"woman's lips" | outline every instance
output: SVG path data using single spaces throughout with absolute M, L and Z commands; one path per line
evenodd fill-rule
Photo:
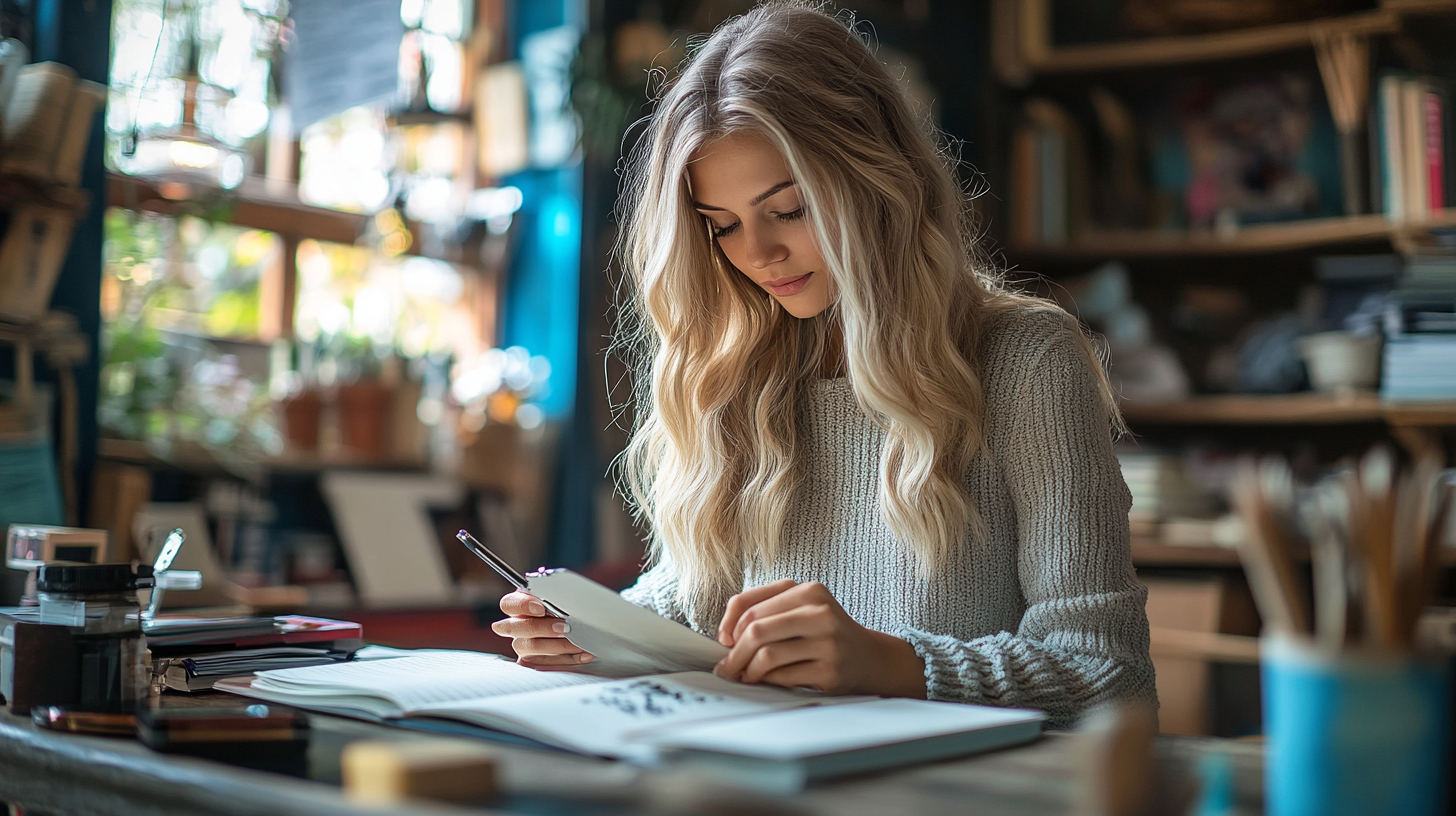
M 799 276 L 781 278 L 764 282 L 762 285 L 775 295 L 781 297 L 793 295 L 799 292 L 806 286 L 813 273 L 812 272 Z

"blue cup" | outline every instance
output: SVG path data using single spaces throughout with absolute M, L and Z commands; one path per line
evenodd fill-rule
M 1266 809 L 1269 816 L 1436 816 L 1441 812 L 1450 737 L 1451 664 L 1399 656 L 1323 651 L 1305 642 L 1269 636 L 1260 643 L 1266 747 L 1265 767 Z

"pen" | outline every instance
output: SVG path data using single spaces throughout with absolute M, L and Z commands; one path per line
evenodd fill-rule
M 467 531 L 462 529 L 457 532 L 457 539 L 473 553 L 487 564 L 519 591 L 530 593 L 526 577 L 486 547 Z M 550 614 L 564 619 L 568 617 L 566 613 L 543 599 L 538 599 Z

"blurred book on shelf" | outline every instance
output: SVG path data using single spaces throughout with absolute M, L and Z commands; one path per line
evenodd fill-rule
M 1456 399 L 1456 369 L 1451 364 L 1456 358 L 1456 255 L 1443 256 L 1416 256 L 1409 259 L 1386 307 L 1384 326 L 1386 338 L 1382 379 L 1382 397 L 1393 401 Z
M 1089 162 L 1086 139 L 1076 119 L 1061 105 L 1046 98 L 1032 98 L 1023 107 L 1024 122 L 1013 136 L 1012 148 L 1013 234 L 1019 242 L 1057 244 L 1086 229 L 1091 218 Z
M 1186 469 L 1184 457 L 1163 452 L 1119 452 L 1117 456 L 1125 480 L 1132 497 L 1132 505 L 1129 518 L 1138 522 L 1157 522 L 1176 517 L 1210 517 L 1219 510 L 1219 499 L 1217 495 L 1195 481 Z
M 1432 213 L 1450 206 L 1456 187 L 1456 165 L 1451 161 L 1456 150 L 1456 137 L 1452 128 L 1451 94 L 1447 82 L 1438 78 L 1387 72 L 1379 77 L 1369 119 L 1371 135 L 1371 189 L 1375 211 L 1384 213 L 1393 221 L 1422 221 Z
M 1258 74 L 1233 80 L 1168 81 L 1153 89 L 1129 92 L 1126 100 L 1102 86 L 1091 89 L 1085 99 L 1033 97 L 1025 101 L 1009 142 L 1010 239 L 1020 246 L 1057 245 L 1080 236 L 1142 229 L 1211 231 L 1223 234 L 1250 225 L 1338 215 L 1346 211 L 1341 181 L 1339 137 L 1316 78 L 1295 72 Z M 1361 155 L 1353 164 L 1363 176 Z

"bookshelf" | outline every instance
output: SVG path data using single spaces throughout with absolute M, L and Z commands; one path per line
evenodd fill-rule
M 1415 39 L 1423 30 L 1448 31 L 1456 16 L 1456 0 L 1383 0 L 1370 11 L 1187 36 L 1156 36 L 1087 44 L 1055 45 L 1052 41 L 1053 0 L 999 0 L 993 4 L 993 63 L 1006 88 L 1030 92 L 1009 142 L 1000 147 L 1011 183 L 1007 253 L 1012 262 L 1070 264 L 1113 258 L 1136 259 L 1270 255 L 1359 245 L 1404 250 L 1432 229 L 1456 226 L 1456 209 L 1436 191 L 1427 195 L 1425 173 L 1442 173 L 1440 159 L 1429 160 L 1432 170 L 1403 168 L 1389 156 L 1424 155 L 1410 144 L 1412 121 L 1430 122 L 1430 105 L 1451 105 L 1441 82 L 1419 76 L 1433 71 L 1432 58 Z M 1320 68 L 1314 86 L 1323 89 L 1338 136 L 1343 216 L 1245 223 L 1188 212 L 1193 228 L 1144 228 L 1139 224 L 1168 220 L 1167 179 L 1131 181 L 1129 161 L 1151 162 L 1152 141 L 1169 138 L 1165 120 L 1150 137 L 1128 103 L 1153 79 L 1226 74 L 1230 63 L 1282 52 L 1306 52 Z M 1387 74 L 1376 75 L 1376 51 L 1393 47 L 1414 74 L 1397 82 L 1442 100 L 1412 103 L 1409 87 L 1386 93 Z M 1209 136 L 1200 143 L 1203 185 L 1225 183 L 1211 167 Z M 1100 166 L 1093 170 L 1089 153 L 1093 141 L 1101 151 Z M 1372 170 L 1364 165 L 1384 150 L 1386 165 Z M 1377 172 L 1384 189 L 1365 190 Z M 1327 189 L 1319 211 L 1330 212 Z M 1428 47 L 1444 49 L 1437 34 Z M 1414 105 L 1425 105 L 1420 115 L 1406 111 Z M 1312 197 L 1305 200 L 1305 212 L 1313 212 Z M 1405 140 L 1385 145 L 1386 135 Z
M 1090 44 L 1053 45 L 1052 0 L 992 0 L 992 63 L 1002 83 L 991 99 L 990 149 L 1006 196 L 995 204 L 1007 263 L 1037 291 L 1093 304 L 1085 316 L 1108 313 L 1113 279 L 1166 335 L 1162 338 L 1200 387 L 1227 386 L 1208 373 L 1216 353 L 1249 347 L 1239 332 L 1274 314 L 1289 314 L 1315 276 L 1314 255 L 1408 252 L 1442 243 L 1433 230 L 1456 227 L 1456 202 L 1409 180 L 1424 159 L 1433 128 L 1410 127 L 1409 85 L 1432 97 L 1446 87 L 1426 76 L 1450 76 L 1450 64 L 1422 65 L 1423 44 L 1445 56 L 1456 19 L 1456 0 L 1384 0 L 1359 13 L 1209 33 Z M 1256 678 L 1258 631 L 1237 549 L 1214 545 L 1238 539 L 1238 530 L 1211 518 L 1220 502 L 1181 507 L 1158 492 L 1179 493 L 1178 468 L 1205 478 L 1194 490 L 1209 491 L 1221 462 L 1244 451 L 1294 449 L 1317 464 L 1381 441 L 1393 441 L 1410 454 L 1449 449 L 1456 434 L 1456 401 L 1392 404 L 1371 391 L 1343 395 L 1307 392 L 1276 395 L 1218 394 L 1161 402 L 1124 402 L 1120 408 L 1133 433 L 1124 466 L 1134 496 L 1147 502 L 1133 525 L 1131 560 L 1150 591 L 1147 611 L 1165 728 L 1205 734 L 1216 700 L 1226 700 L 1231 677 Z M 1218 103 L 1258 113 L 1262 129 L 1239 132 L 1212 112 Z M 1281 137 L 1318 116 L 1323 131 L 1317 154 L 1309 140 L 1269 138 L 1275 120 Z M 1274 169 L 1256 185 L 1228 171 L 1255 154 Z M 1067 42 L 1087 35 L 1064 18 L 1056 30 Z M 1398 73 L 1399 96 L 1382 98 L 1382 79 Z M 1097 264 L 1124 261 L 1118 274 L 1089 274 Z M 1366 189 L 1372 177 L 1380 179 L 1378 205 Z M 1447 571 L 1456 568 L 1456 548 L 1440 559 Z M 1276 183 L 1298 194 L 1273 200 Z M 1293 156 L 1319 163 L 1294 171 Z M 1234 607 L 1249 618 L 1241 623 L 1223 613 Z M 1212 611 L 1200 620 L 1188 611 L 1200 605 Z M 1064 13 L 1079 14 L 1073 0 L 1065 0 Z M 1262 154 L 1247 147 L 1258 132 Z M 1409 71 L 1382 72 L 1393 61 Z M 1409 150 L 1413 134 L 1426 139 Z

